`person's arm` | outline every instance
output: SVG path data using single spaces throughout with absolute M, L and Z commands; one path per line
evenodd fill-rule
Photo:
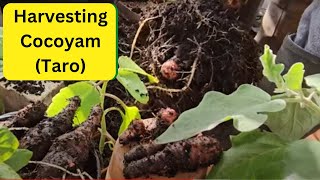
M 301 62 L 304 64 L 305 70 L 305 76 L 320 73 L 320 20 L 320 0 L 316 0 L 309 5 L 304 12 L 300 20 L 297 32 L 295 33 L 291 33 L 285 37 L 283 41 L 279 51 L 277 53 L 276 62 L 281 63 L 285 65 L 285 71 L 282 73 L 286 73 L 288 70 L 294 63 Z M 264 78 L 259 84 L 259 87 L 272 94 L 273 93 L 274 85 Z
M 258 33 L 254 39 L 261 45 L 268 44 L 275 53 L 278 51 L 285 37 L 288 33 L 292 33 L 296 31 L 299 23 L 300 18 L 304 11 L 310 4 L 313 0 L 269 0 L 270 2 L 265 14 L 264 14 L 261 27 Z
M 299 26 L 297 32 L 298 32 L 297 35 L 294 40 L 299 46 L 304 47 L 308 38 L 308 34 L 310 25 L 312 11 L 315 9 L 314 5 L 311 5 L 307 7 L 302 17 L 301 17 Z M 314 1 L 312 4 L 313 4 L 316 2 Z
M 305 75 L 309 75 L 313 74 L 320 73 L 320 20 L 319 22 L 320 16 L 320 0 L 314 0 L 306 9 L 303 14 L 300 20 L 298 28 L 296 33 L 292 33 L 286 36 L 280 49 L 278 53 L 277 52 L 277 57 L 276 61 L 285 64 L 287 69 L 293 64 L 297 62 L 303 62 L 305 66 Z

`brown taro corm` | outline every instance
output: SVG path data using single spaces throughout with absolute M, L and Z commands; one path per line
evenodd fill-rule
M 159 114 L 159 118 L 156 118 L 149 123 L 147 124 L 143 122 L 147 120 L 135 120 L 131 123 L 126 131 L 120 135 L 119 139 L 119 143 L 125 145 L 130 143 L 131 142 L 137 142 L 142 141 L 146 142 L 154 139 L 163 133 L 176 119 L 178 115 L 175 110 L 170 108 L 165 108 L 167 109 L 161 109 L 158 114 Z
M 57 137 L 71 130 L 72 129 L 73 119 L 76 111 L 80 105 L 81 101 L 79 97 L 75 95 L 75 97 L 69 99 L 70 103 L 60 113 L 53 117 L 49 117 L 44 119 L 34 127 L 29 129 L 24 136 L 20 139 L 20 148 L 30 149 L 33 153 L 32 160 L 40 160 L 44 157 L 51 145 L 53 140 Z
M 172 59 L 171 59 L 169 60 L 168 60 L 162 64 L 160 71 L 163 77 L 169 80 L 173 80 L 177 79 L 178 75 L 177 70 L 178 72 L 180 68 L 179 67 L 177 63 Z
M 12 121 L 12 123 L 11 127 L 32 127 L 39 123 L 42 119 L 44 119 L 46 108 L 47 110 L 47 106 L 43 103 L 39 101 L 30 104 L 18 111 L 18 113 L 11 118 L 10 117 L 10 121 Z
M 124 155 L 124 163 L 126 164 L 132 161 L 138 160 L 151 155 L 155 154 L 159 151 L 163 150 L 165 147 L 165 145 L 163 144 L 159 144 L 152 143 L 148 144 L 144 144 L 136 146 L 133 148 L 128 152 Z
M 143 120 L 136 120 L 132 121 L 127 130 L 124 131 L 119 137 L 119 143 L 125 145 L 133 141 L 139 141 L 143 135 L 144 135 L 151 130 L 147 130 L 147 128 L 144 123 Z
M 163 107 L 159 112 L 160 120 L 167 122 L 170 125 L 171 124 L 177 119 L 178 115 L 176 111 L 173 109 L 168 107 L 164 109 Z
M 125 159 L 127 160 L 124 165 L 125 165 L 123 172 L 125 178 L 136 178 L 147 177 L 151 175 L 155 175 L 162 176 L 171 177 L 175 176 L 178 172 L 193 172 L 200 168 L 209 166 L 209 165 L 217 163 L 219 160 L 223 151 L 219 143 L 215 138 L 207 136 L 200 135 L 193 138 L 168 144 L 163 148 L 162 146 L 153 144 L 147 145 L 140 145 L 134 148 L 127 153 L 126 152 Z M 141 155 L 145 152 L 145 156 Z M 151 152 L 155 154 L 150 155 Z
M 89 154 L 92 147 L 92 143 L 94 140 L 94 136 L 98 131 L 103 111 L 100 105 L 98 105 L 92 108 L 89 118 L 81 125 L 73 131 L 62 135 L 58 137 L 50 148 L 48 154 L 44 157 L 42 161 L 47 163 L 52 164 L 74 171 L 79 168 L 81 170 L 82 170 L 89 158 Z M 47 166 L 39 166 L 37 170 L 37 178 L 61 178 L 63 173 L 61 170 Z

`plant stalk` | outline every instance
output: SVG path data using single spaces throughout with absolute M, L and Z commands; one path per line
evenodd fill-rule
M 127 106 L 126 105 L 121 99 L 114 95 L 109 93 L 105 93 L 104 96 L 108 97 L 115 100 L 116 101 L 121 105 L 123 109 L 126 109 Z
M 99 150 L 102 155 L 103 150 L 105 146 L 105 140 L 106 138 L 110 140 L 113 143 L 117 142 L 116 141 L 107 131 L 106 127 L 106 123 L 105 118 L 106 114 L 110 112 L 111 111 L 117 111 L 121 114 L 122 118 L 124 115 L 125 114 L 121 111 L 122 110 L 116 107 L 111 107 L 107 109 L 106 109 L 103 114 L 103 118 L 104 117 L 102 121 L 101 122 L 101 134 L 99 144 Z

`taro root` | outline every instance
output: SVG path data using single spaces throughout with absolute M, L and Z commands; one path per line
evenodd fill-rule
M 13 116 L 9 118 L 5 121 L 0 121 L 0 125 L 10 128 L 15 127 L 27 127 L 27 128 L 35 126 L 38 123 L 43 119 L 44 119 L 45 112 L 47 108 L 47 106 L 41 102 L 39 101 L 37 102 L 28 104 L 28 105 L 21 109 Z M 14 132 L 15 134 L 18 132 Z
M 206 167 L 212 164 L 217 163 L 221 156 L 223 150 L 222 149 L 219 142 L 215 138 L 208 136 L 199 135 L 193 138 L 173 143 L 167 144 L 163 150 L 161 150 L 162 146 L 154 144 L 148 145 L 139 145 L 128 152 L 125 156 L 125 164 L 123 172 L 125 178 L 134 178 L 147 177 L 151 175 L 157 175 L 162 176 L 171 177 L 175 176 L 178 172 L 193 172 L 202 167 Z M 146 152 L 145 156 L 141 155 Z M 155 153 L 151 155 L 151 153 Z
M 161 144 L 157 144 L 152 143 L 148 144 L 145 144 L 136 146 L 133 148 L 127 153 L 124 156 L 125 163 L 141 159 L 148 156 L 155 154 L 159 151 L 163 150 L 165 147 L 165 145 Z
M 47 108 L 47 106 L 41 102 L 39 100 L 38 102 L 32 103 L 28 105 L 22 109 L 18 111 L 19 112 L 7 121 L 11 121 L 12 123 L 11 127 L 32 127 L 34 126 L 42 120 L 44 119 L 45 112 Z
M 132 121 L 128 128 L 125 132 L 120 135 L 119 140 L 120 144 L 121 144 L 125 145 L 130 143 L 131 142 L 137 142 L 141 141 L 145 142 L 149 142 L 153 140 L 165 131 L 174 121 L 177 117 L 178 115 L 175 110 L 174 110 L 170 108 L 165 108 L 167 109 L 162 109 L 158 112 L 159 116 L 159 118 L 157 118 L 146 126 L 144 122 L 142 122 L 146 120 L 136 120 Z
M 119 142 L 124 145 L 127 144 L 132 141 L 137 141 L 141 139 L 141 136 L 146 134 L 146 132 L 153 130 L 151 129 L 147 129 L 147 128 L 142 121 L 144 120 L 135 120 L 133 121 L 132 121 L 127 130 L 122 133 L 119 137 Z
M 176 111 L 174 109 L 168 108 L 163 109 L 163 107 L 159 112 L 160 119 L 163 121 L 168 123 L 169 125 L 173 123 L 176 119 L 178 115 Z
M 47 163 L 56 165 L 70 170 L 82 169 L 85 165 L 89 158 L 89 154 L 92 147 L 92 143 L 94 140 L 94 134 L 98 133 L 98 126 L 99 128 L 103 110 L 99 104 L 91 109 L 91 113 L 87 121 L 86 121 L 81 125 L 73 131 L 62 135 L 57 138 L 52 145 L 49 150 L 49 151 L 42 161 Z M 49 177 L 54 178 L 61 178 L 63 173 L 61 170 L 47 166 L 41 165 L 36 169 L 37 174 L 37 178 L 45 178 Z
M 174 60 L 171 59 L 162 64 L 161 69 L 162 70 L 160 70 L 163 77 L 169 80 L 172 80 L 177 79 L 178 75 L 177 70 L 178 72 L 179 68 L 177 64 Z
M 76 96 L 69 100 L 70 102 L 67 107 L 60 112 L 60 113 L 53 117 L 49 117 L 43 120 L 38 124 L 34 127 L 29 129 L 24 136 L 20 139 L 20 148 L 30 149 L 33 153 L 32 160 L 40 160 L 44 157 L 51 145 L 53 140 L 57 137 L 71 130 L 72 129 L 73 119 L 76 111 L 80 105 L 80 98 Z
M 143 143 L 140 145 L 135 144 L 123 145 L 120 144 L 118 139 L 115 144 L 108 168 L 106 179 L 125 179 L 123 172 L 125 166 L 133 162 L 137 161 L 146 157 L 149 157 L 157 153 L 162 151 L 168 144 L 156 144 L 152 142 L 150 143 Z M 191 172 L 185 172 L 179 171 L 173 178 L 180 179 L 204 179 L 206 176 L 208 166 L 203 167 Z M 165 174 L 161 175 L 162 176 L 148 174 L 148 172 L 144 175 L 151 179 L 166 179 Z M 142 121 L 146 127 L 151 124 L 155 124 L 156 119 L 150 118 L 151 119 L 146 119 Z

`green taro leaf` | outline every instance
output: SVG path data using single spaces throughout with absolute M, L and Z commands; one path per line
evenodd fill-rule
M 10 166 L 13 170 L 17 172 L 18 171 L 23 167 L 27 165 L 32 156 L 33 152 L 26 149 L 17 149 L 14 153 L 10 158 L 11 159 L 6 160 L 5 163 Z
M 281 73 L 282 73 L 284 69 L 284 65 L 282 64 L 276 64 L 275 61 L 275 56 L 269 46 L 265 45 L 264 52 L 264 53 L 260 58 L 263 68 L 263 75 L 271 82 L 275 83 L 278 87 L 278 88 L 282 88 L 282 84 L 281 84 L 283 80 L 282 79 Z
M 282 161 L 285 151 L 286 142 L 280 139 L 276 135 L 269 133 L 264 133 L 256 131 L 243 133 L 231 138 L 232 142 L 232 148 L 227 151 L 223 154 L 222 158 L 218 164 L 209 174 L 207 178 L 218 179 L 260 179 L 264 178 L 271 179 L 279 179 L 284 176 L 283 170 L 284 164 Z
M 306 84 L 311 87 L 316 88 L 319 92 L 320 90 L 320 74 L 315 74 L 313 75 L 312 75 L 305 77 Z
M 6 128 L 4 127 L 0 127 L 0 162 L 3 162 L 10 158 L 14 153 L 17 149 L 19 145 L 19 141 L 18 140 L 13 133 Z
M 268 126 L 272 132 L 278 135 L 283 139 L 289 141 L 299 140 L 300 139 L 314 127 L 319 124 L 320 124 L 320 116 L 311 109 L 307 107 L 301 108 L 300 103 L 287 103 L 287 105 L 285 109 L 281 111 L 278 112 L 268 113 L 268 120 L 264 123 Z
M 316 141 L 301 140 L 289 143 L 281 139 L 276 135 L 272 133 L 266 132 L 253 131 L 251 132 L 242 133 L 232 138 L 232 148 L 225 152 L 217 166 L 210 172 L 207 178 L 210 179 L 284 179 L 293 175 L 300 177 L 303 179 L 315 179 L 320 177 L 319 165 L 320 161 L 320 143 Z
M 314 179 L 319 180 L 320 174 L 320 141 L 300 140 L 292 143 L 287 147 L 286 155 L 284 160 L 286 168 L 287 173 L 290 175 L 294 174 L 295 176 L 302 177 L 298 179 Z
M 118 60 L 119 64 L 119 69 L 120 69 L 136 73 L 146 76 L 147 76 L 150 83 L 157 83 L 160 81 L 157 78 L 147 73 L 134 62 L 133 60 L 126 56 L 120 56 Z
M 203 99 L 197 107 L 184 112 L 178 118 L 165 132 L 155 140 L 159 143 L 167 143 L 186 139 L 205 131 L 212 129 L 223 122 L 233 119 L 235 128 L 241 131 L 250 131 L 255 129 L 262 125 L 267 119 L 267 115 L 261 113 L 270 112 L 276 112 L 284 109 L 286 104 L 284 100 L 278 99 L 272 101 L 270 95 L 257 87 L 245 84 L 239 87 L 235 92 L 230 95 L 226 95 L 219 92 L 214 91 L 206 93 Z
M 0 179 L 21 179 L 21 178 L 11 167 L 4 163 L 0 162 Z
M 52 102 L 48 108 L 46 112 L 48 117 L 52 117 L 56 115 L 60 112 L 67 106 L 69 102 L 68 99 L 75 96 L 79 96 L 81 100 L 81 105 L 78 109 L 76 113 L 73 121 L 74 125 L 78 125 L 85 121 L 88 117 L 90 113 L 92 107 L 100 103 L 100 94 L 98 90 L 91 84 L 88 82 L 78 82 L 74 84 L 73 84 L 61 89 L 59 93 L 53 97 Z
M 141 103 L 145 104 L 149 101 L 149 97 L 147 89 L 145 85 L 140 79 L 138 75 L 133 72 L 121 69 L 119 69 L 118 72 L 117 79 L 134 98 Z
M 284 78 L 287 88 L 288 88 L 292 90 L 299 90 L 303 87 L 302 86 L 304 75 L 305 70 L 304 69 L 304 64 L 302 63 L 296 63 L 292 65 L 287 74 L 282 77 Z
M 140 112 L 139 114 L 139 110 L 136 106 L 128 107 L 128 105 L 125 109 L 125 117 L 124 115 L 123 120 L 119 130 L 118 135 L 122 134 L 129 126 L 132 121 L 137 119 L 141 119 Z

